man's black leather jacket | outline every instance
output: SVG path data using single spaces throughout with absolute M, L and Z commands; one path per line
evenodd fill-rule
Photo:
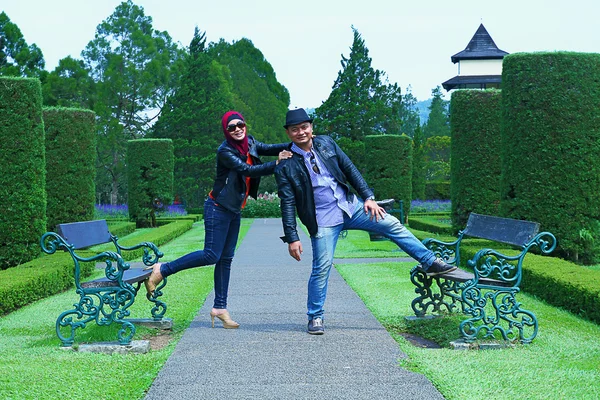
M 281 161 L 274 171 L 278 186 L 278 193 L 281 203 L 282 222 L 285 235 L 281 239 L 288 244 L 299 240 L 296 221 L 295 210 L 297 210 L 299 219 L 307 228 L 310 235 L 316 235 L 318 229 L 313 190 L 309 173 L 302 156 L 294 153 L 292 158 Z M 353 201 L 354 196 L 350 191 L 351 185 L 363 200 L 374 194 L 358 170 L 348 157 L 329 136 L 315 136 L 313 140 L 313 150 L 339 184 L 345 189 L 348 200 Z
M 225 208 L 233 212 L 240 212 L 241 208 L 246 192 L 246 176 L 251 177 L 250 184 L 249 196 L 256 198 L 260 181 L 260 176 L 268 175 L 273 173 L 276 165 L 276 160 L 263 164 L 258 157 L 260 155 L 277 156 L 279 152 L 288 148 L 288 143 L 270 145 L 257 141 L 250 135 L 248 136 L 249 152 L 253 165 L 246 164 L 246 156 L 244 156 L 225 141 L 220 145 L 217 151 L 217 170 L 212 192 L 213 197 L 216 203 Z

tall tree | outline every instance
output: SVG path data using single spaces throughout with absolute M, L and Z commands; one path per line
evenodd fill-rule
M 444 100 L 443 97 L 440 86 L 438 86 L 432 90 L 432 100 L 429 109 L 429 117 L 423 128 L 425 138 L 428 138 L 436 136 L 450 136 L 450 131 L 448 109 L 448 101 Z
M 424 146 L 425 157 L 424 157 L 427 181 L 450 181 L 450 136 L 435 136 L 426 139 Z
M 412 93 L 412 89 L 410 84 L 402 97 L 402 101 L 400 115 L 401 120 L 402 132 L 410 137 L 415 138 L 416 132 L 420 127 L 420 118 L 419 111 L 417 107 L 417 99 Z
M 174 84 L 174 72 L 180 66 L 177 62 L 182 52 L 167 33 L 152 29 L 152 18 L 144 14 L 144 9 L 129 0 L 120 4 L 111 15 L 97 27 L 94 40 L 90 41 L 82 53 L 83 60 L 97 86 L 94 110 L 98 117 L 99 136 L 98 141 L 98 174 L 97 187 L 101 192 L 101 201 L 109 200 L 111 204 L 123 201 L 126 195 L 126 178 L 124 172 L 125 153 L 127 140 L 143 137 L 158 116 Z
M 328 134 L 335 138 L 345 137 L 354 140 L 362 140 L 366 135 L 375 134 L 399 134 L 401 123 L 400 115 L 401 101 L 400 88 L 395 84 L 389 85 L 384 71 L 373 69 L 369 52 L 358 30 L 352 27 L 354 38 L 349 57 L 342 56 L 341 64 L 343 68 L 339 72 L 328 99 L 319 107 L 315 111 L 315 126 L 317 132 Z
M 283 142 L 289 140 L 282 127 L 282 122 L 289 107 L 290 99 L 288 90 L 277 81 L 276 75 L 271 65 L 265 58 L 261 51 L 248 39 L 243 38 L 230 44 L 221 39 L 218 43 L 213 43 L 209 45 L 208 53 L 217 61 L 229 69 L 232 88 L 235 98 L 235 109 L 243 113 L 249 125 L 249 133 L 259 140 L 269 143 Z
M 42 87 L 44 100 L 44 104 L 48 106 L 59 106 L 94 109 L 95 88 L 95 84 L 91 77 L 82 60 L 76 60 L 69 56 L 60 60 L 58 65 L 55 70 L 49 73 L 46 78 Z
M 413 142 L 412 189 L 412 195 L 413 199 L 418 199 L 425 200 L 426 177 L 425 142 L 421 128 L 417 126 L 414 131 Z
M 187 207 L 198 207 L 202 205 L 211 187 L 215 175 L 216 149 L 224 139 L 220 121 L 221 116 L 228 110 L 233 108 L 233 97 L 228 79 L 229 70 L 210 58 L 206 51 L 205 33 L 201 33 L 196 27 L 189 49 L 184 61 L 182 74 L 174 93 L 169 99 L 151 133 L 152 137 L 173 139 L 174 148 L 174 189 L 176 198 L 182 200 Z
M 35 44 L 29 45 L 26 42 L 19 27 L 11 21 L 5 12 L 0 12 L 0 76 L 42 77 L 44 74 L 44 69 L 45 63 L 42 52 Z

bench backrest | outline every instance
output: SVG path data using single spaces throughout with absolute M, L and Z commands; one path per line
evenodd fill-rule
M 78 222 L 72 223 L 60 224 L 56 226 L 56 233 L 63 237 L 67 243 L 73 245 L 75 249 L 79 249 L 99 244 L 107 243 L 111 241 L 111 235 L 106 220 L 96 220 L 92 221 Z
M 523 246 L 537 235 L 539 228 L 539 223 L 527 221 L 471 213 L 468 219 L 466 228 L 463 231 L 465 235 L 519 246 Z

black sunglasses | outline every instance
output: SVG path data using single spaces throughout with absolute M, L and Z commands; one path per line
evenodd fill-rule
M 310 162 L 313 170 L 316 174 L 320 174 L 320 170 L 317 165 L 315 157 L 313 153 L 310 153 Z
M 232 124 L 227 126 L 227 128 L 226 128 L 228 132 L 233 132 L 238 128 L 242 129 L 246 126 L 245 122 L 240 122 L 237 122 L 237 124 Z

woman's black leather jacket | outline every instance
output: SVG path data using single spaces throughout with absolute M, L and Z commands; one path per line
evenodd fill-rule
M 248 137 L 249 151 L 253 165 L 247 164 L 245 156 L 231 146 L 225 141 L 220 145 L 217 151 L 217 172 L 212 191 L 212 195 L 216 203 L 230 211 L 238 213 L 241 212 L 241 206 L 244 200 L 246 193 L 246 176 L 251 177 L 250 184 L 249 196 L 256 198 L 260 181 L 260 176 L 268 175 L 273 173 L 276 165 L 276 160 L 263 164 L 258 157 L 260 155 L 277 156 L 279 152 L 286 149 L 290 145 L 286 143 L 270 145 L 257 141 L 250 135 Z
M 281 205 L 282 220 L 284 232 L 283 242 L 290 243 L 299 240 L 297 231 L 295 209 L 301 221 L 306 227 L 311 236 L 316 235 L 318 230 L 313 188 L 308 170 L 301 155 L 294 153 L 292 158 L 280 161 L 275 171 Z M 327 136 L 315 136 L 313 140 L 313 150 L 336 180 L 345 189 L 348 201 L 353 201 L 354 196 L 350 191 L 351 185 L 363 200 L 374 194 L 356 167 L 335 142 L 334 140 Z

